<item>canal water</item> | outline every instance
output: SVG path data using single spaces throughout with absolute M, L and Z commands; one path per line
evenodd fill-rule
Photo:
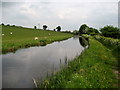
M 81 54 L 81 52 L 85 49 L 81 46 L 80 41 L 80 39 L 78 38 L 73 38 L 75 37 L 71 38 L 70 39 L 58 42 L 55 42 L 51 44 L 49 44 L 45 46 L 37 46 L 24 49 L 22 49 L 18 50 L 14 53 L 3 54 L 2 57 L 2 87 L 5 88 L 32 88 L 34 87 L 33 78 L 36 79 L 44 79 L 48 73 L 51 74 L 49 73 L 55 72 L 60 70 L 61 65 L 65 66 L 65 60 L 66 58 L 68 62 L 69 61 L 73 59 L 77 56 Z

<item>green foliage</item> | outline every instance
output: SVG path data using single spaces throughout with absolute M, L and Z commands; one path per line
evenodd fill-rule
M 119 56 L 120 50 L 120 39 L 116 39 L 110 38 L 105 37 L 96 35 L 97 36 L 94 36 L 96 40 L 100 41 L 101 43 L 109 48 L 113 51 L 113 55 L 117 56 L 115 57 L 118 58 L 119 61 L 120 55 Z M 120 68 L 120 65 L 118 63 L 119 66 L 118 67 Z
M 0 24 L 3 25 L 4 25 L 4 23 Z
M 120 29 L 116 27 L 110 26 L 106 26 L 100 29 L 100 31 L 101 31 L 103 36 L 107 37 L 116 38 L 120 38 Z
M 78 35 L 79 33 L 79 31 L 78 30 L 74 30 L 72 33 L 75 35 Z
M 120 50 L 120 40 L 118 39 L 108 38 L 101 36 L 97 35 L 95 36 L 94 36 L 96 40 L 100 41 L 102 43 L 108 47 L 109 45 L 109 47 L 113 47 L 114 45 L 114 48 L 119 48 Z
M 43 29 L 46 30 L 48 26 L 47 25 L 43 25 Z
M 14 27 L 15 27 L 15 25 L 11 25 Z
M 10 26 L 10 24 L 7 24 L 7 26 Z
M 87 49 L 79 56 L 69 63 L 67 68 L 64 68 L 59 72 L 49 78 L 48 78 L 40 84 L 39 82 L 38 84 L 38 88 L 118 88 L 118 83 L 115 74 L 113 72 L 113 67 L 116 67 L 118 59 L 114 56 L 113 57 L 112 51 L 107 48 L 99 42 L 95 40 L 91 37 L 90 38 L 90 45 L 89 49 Z
M 87 34 L 92 35 L 94 35 L 99 34 L 98 30 L 94 28 L 90 28 L 92 27 L 88 28 Z
M 56 31 L 60 31 L 61 29 L 61 27 L 59 26 L 55 28 L 58 30 Z
M 61 31 L 64 33 L 71 33 L 71 31 Z
M 56 29 L 53 29 L 53 31 L 56 31 Z
M 34 25 L 34 29 L 37 29 L 36 25 L 35 27 Z
M 88 45 L 88 42 L 85 37 L 79 37 L 79 41 L 82 46 L 85 47 Z
M 2 36 L 2 51 L 3 53 L 10 52 L 14 51 L 20 48 L 28 47 L 33 46 L 43 45 L 56 41 L 58 41 L 66 39 L 72 37 L 72 34 L 57 32 L 52 31 L 37 29 L 35 30 L 31 28 L 25 28 L 16 26 L 12 27 L 14 26 L 8 26 L 4 25 L 3 27 L 2 25 L 2 34 L 4 34 L 4 36 Z M 35 37 L 38 37 L 38 40 L 35 40 Z M 12 32 L 12 35 L 9 33 Z
M 89 27 L 85 24 L 84 24 L 80 27 L 79 31 L 79 35 L 83 34 L 94 35 L 99 34 L 98 30 L 94 28 L 90 27 Z
M 81 25 L 81 27 L 79 29 L 79 34 L 81 35 L 82 34 L 86 34 L 88 29 L 88 26 L 85 24 Z

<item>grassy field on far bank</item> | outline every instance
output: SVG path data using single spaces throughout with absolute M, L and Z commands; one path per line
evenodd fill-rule
M 14 26 L 2 26 L 2 52 L 4 53 L 14 51 L 18 49 L 18 48 L 22 48 L 27 47 L 39 45 L 45 45 L 52 42 L 57 41 L 63 40 L 68 38 L 72 37 L 72 34 L 70 34 L 58 32 L 47 30 L 36 29 L 26 28 Z M 35 40 L 35 37 L 38 37 L 38 40 Z M 12 34 L 9 33 L 13 32 L 12 33 Z
M 116 55 L 113 54 L 114 50 L 109 48 L 108 48 L 98 41 L 91 37 L 89 40 L 90 40 L 90 45 L 89 49 L 85 50 L 82 54 L 68 64 L 68 67 L 63 69 L 55 75 L 49 78 L 48 78 L 42 83 L 38 85 L 39 87 L 37 88 L 118 88 L 118 78 L 119 80 L 118 71 L 118 59 L 117 57 L 118 55 L 116 51 Z M 114 46 L 113 47 L 114 49 Z

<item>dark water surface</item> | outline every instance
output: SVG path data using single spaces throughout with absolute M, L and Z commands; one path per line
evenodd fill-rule
M 24 49 L 19 49 L 21 50 L 16 51 L 16 53 L 10 53 L 3 55 L 2 56 L 2 70 L 3 68 L 2 75 L 3 82 L 2 83 L 3 88 L 30 88 L 34 87 L 33 81 L 32 78 L 40 78 L 44 79 L 48 72 L 49 73 L 50 73 L 54 71 L 58 71 L 60 68 L 60 61 L 63 66 L 65 62 L 65 58 L 69 59 L 70 60 L 74 59 L 76 56 L 80 55 L 80 53 L 85 49 L 80 45 L 79 38 L 70 38 L 70 39 L 63 41 L 59 42 L 55 42 L 46 46 L 42 47 L 41 46 L 37 47 L 32 47 Z

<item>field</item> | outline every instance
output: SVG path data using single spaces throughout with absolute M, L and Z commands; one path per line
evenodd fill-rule
M 38 29 L 26 28 L 14 26 L 2 26 L 2 52 L 4 53 L 8 52 L 15 51 L 20 48 L 21 48 L 39 45 L 45 45 L 52 42 L 57 41 L 63 40 L 68 38 L 72 37 L 72 34 L 70 34 L 58 32 L 47 30 Z M 39 40 L 35 40 L 35 37 L 39 38 L 37 39 Z
M 117 50 L 115 54 L 114 51 L 116 48 L 119 49 L 118 47 L 111 46 L 112 48 L 112 49 L 107 46 L 108 45 L 104 46 L 103 44 L 96 40 L 92 37 L 91 36 L 89 40 L 90 42 L 90 47 L 83 52 L 80 56 L 76 57 L 73 61 L 69 62 L 68 67 L 66 68 L 64 68 L 59 72 L 49 78 L 49 77 L 43 82 L 42 83 L 38 82 L 38 88 L 73 88 L 118 88 L 119 71 L 118 64 L 118 59 L 119 61 L 118 55 L 119 57 Z M 106 43 L 105 41 L 104 44 Z
M 38 86 L 38 88 L 118 88 L 119 72 L 119 68 L 118 61 L 120 57 L 119 55 L 120 45 L 120 40 L 118 39 L 107 38 L 102 36 L 98 36 L 100 35 L 92 37 L 91 35 L 89 38 L 89 44 L 90 44 L 89 48 L 84 51 L 81 55 L 77 57 L 72 61 L 68 63 L 68 67 L 65 67 L 61 69 L 61 71 L 56 73 L 55 75 L 53 74 L 49 78 L 48 76 L 45 78 L 47 79 L 42 82 L 36 81 Z M 22 48 L 26 48 L 32 46 L 36 46 L 43 45 L 43 46 L 49 43 L 66 39 L 72 37 L 72 34 L 65 33 L 52 31 L 48 30 L 34 29 L 21 27 L 11 26 L 2 26 L 2 51 L 3 53 L 16 51 L 17 49 Z M 39 39 L 35 40 L 35 38 L 36 37 Z M 85 37 L 87 36 L 82 35 Z

